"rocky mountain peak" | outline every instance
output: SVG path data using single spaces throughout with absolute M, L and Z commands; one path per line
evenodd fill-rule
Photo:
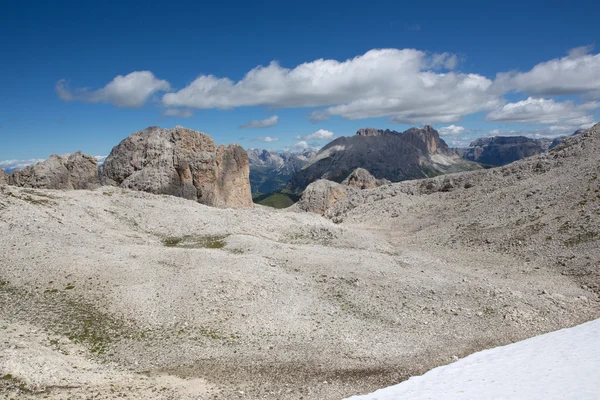
M 371 128 L 360 128 L 356 133 L 357 136 L 382 136 L 386 131 L 381 129 Z

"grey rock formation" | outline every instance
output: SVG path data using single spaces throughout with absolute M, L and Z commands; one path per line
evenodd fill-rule
M 0 168 L 0 185 L 7 184 L 8 184 L 8 175 L 4 170 Z
M 324 215 L 326 211 L 341 199 L 345 198 L 358 190 L 353 187 L 346 185 L 323 179 L 321 179 L 310 184 L 304 191 L 301 198 L 296 204 L 295 206 L 300 210 Z
M 98 177 L 97 159 L 90 155 L 85 155 L 79 151 L 72 154 L 60 156 L 56 155 L 52 155 L 47 159 L 32 166 L 28 166 L 21 170 L 13 171 L 10 175 L 8 180 L 10 185 L 25 187 L 45 189 L 61 189 L 65 190 L 76 189 L 91 189 L 99 186 Z
M 355 187 L 359 189 L 369 189 L 374 188 L 390 182 L 384 179 L 377 179 L 370 174 L 366 169 L 362 168 L 356 168 L 342 183 L 343 185 Z
M 353 137 L 341 137 L 334 140 L 320 150 L 310 161 L 306 167 L 294 174 L 288 185 L 288 189 L 299 193 L 310 183 L 319 179 L 326 179 L 341 182 L 353 171 L 357 168 L 365 168 L 375 177 L 379 179 L 387 179 L 393 182 L 435 176 L 446 173 L 480 169 L 479 165 L 460 157 L 450 149 L 435 130 L 429 126 L 421 128 L 412 128 L 402 133 L 389 130 L 379 130 L 370 128 L 360 129 Z
M 212 206 L 223 207 L 252 207 L 250 188 L 248 156 L 245 150 L 236 144 L 218 147 L 210 136 L 200 132 L 178 126 L 171 129 L 151 127 L 133 134 L 114 147 L 100 169 L 100 177 L 103 184 L 111 185 L 158 194 L 166 194 L 181 197 Z

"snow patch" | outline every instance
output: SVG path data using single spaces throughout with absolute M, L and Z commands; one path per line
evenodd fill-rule
M 383 389 L 367 395 L 351 397 L 347 400 L 465 400 L 469 399 L 486 400 L 554 400 L 563 399 L 592 400 L 600 398 L 600 318 L 578 326 L 546 334 L 512 344 L 475 353 L 454 363 L 433 369 L 421 376 L 411 378 L 403 383 Z

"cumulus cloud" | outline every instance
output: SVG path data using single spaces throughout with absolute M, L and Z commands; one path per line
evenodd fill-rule
M 461 126 L 452 125 L 448 125 L 450 126 L 443 127 L 438 130 L 438 131 L 440 135 L 444 135 L 455 136 L 465 132 L 465 128 Z
M 0 160 L 0 168 L 5 170 L 6 172 L 10 172 L 15 170 L 19 170 L 24 168 L 27 166 L 33 165 L 37 163 L 46 160 L 44 159 L 39 159 L 33 158 L 35 159 L 21 160 Z
M 263 128 L 276 126 L 278 124 L 279 118 L 277 115 L 275 115 L 262 120 L 253 120 L 245 123 L 240 126 L 240 128 Z
M 160 91 L 167 91 L 171 89 L 170 84 L 164 80 L 157 79 L 151 71 L 136 71 L 124 76 L 120 75 L 116 77 L 103 88 L 91 91 L 87 88 L 80 88 L 73 91 L 69 90 L 67 80 L 62 79 L 57 82 L 55 89 L 60 98 L 66 101 L 80 101 L 94 103 L 109 103 L 119 107 L 130 108 L 137 108 L 142 107 L 153 94 Z
M 292 151 L 301 151 L 306 149 L 310 147 L 308 143 L 305 141 L 301 141 L 296 143 L 291 146 Z
M 168 109 L 163 112 L 162 115 L 164 117 L 170 117 L 189 118 L 193 116 L 193 115 L 192 111 L 188 109 L 183 109 L 171 108 L 173 109 Z
M 190 107 L 202 109 L 212 108 L 227 109 L 244 106 L 291 107 L 327 107 L 312 113 L 311 120 L 323 120 L 335 115 L 351 119 L 387 116 L 394 117 L 394 121 L 448 122 L 457 120 L 462 115 L 493 108 L 499 104 L 498 96 L 487 92 L 493 81 L 479 75 L 437 71 L 456 67 L 458 62 L 456 56 L 448 53 L 430 54 L 414 49 L 375 49 L 354 58 L 343 61 L 321 59 L 299 65 L 292 69 L 282 67 L 274 61 L 267 66 L 259 66 L 251 70 L 239 81 L 208 75 L 200 76 L 184 89 L 163 95 L 163 105 L 170 107 Z
M 295 139 L 298 140 L 304 139 L 305 140 L 330 140 L 334 138 L 334 133 L 330 131 L 324 129 L 320 129 L 315 132 L 311 134 L 304 136 L 296 136 Z
M 517 91 L 539 96 L 546 96 L 576 94 L 590 94 L 594 97 L 600 97 L 600 54 L 590 54 L 592 46 L 584 46 L 570 50 L 567 56 L 559 59 L 555 59 L 537 64 L 529 72 L 520 72 L 498 73 L 494 85 L 495 90 L 500 92 Z
M 256 141 L 258 141 L 268 143 L 279 141 L 279 138 L 275 137 L 266 136 L 264 137 L 258 137 L 251 140 Z
M 588 113 L 592 110 L 600 108 L 600 102 L 590 102 L 578 105 L 571 101 L 559 102 L 552 99 L 536 98 L 530 97 L 525 100 L 513 103 L 509 103 L 487 114 L 486 119 L 490 121 L 519 122 L 534 124 L 556 124 L 560 123 L 573 126 L 588 124 L 593 121 L 593 117 Z

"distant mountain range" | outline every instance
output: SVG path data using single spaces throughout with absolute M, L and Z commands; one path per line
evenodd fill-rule
M 454 148 L 452 150 L 465 159 L 490 166 L 502 166 L 521 159 L 539 154 L 555 147 L 569 136 L 562 136 L 551 139 L 549 138 L 543 138 L 535 139 L 522 136 L 495 136 L 493 137 L 481 137 L 471 142 L 468 148 Z M 585 129 L 579 129 L 570 136 L 574 136 L 589 131 Z
M 309 149 L 299 152 L 289 152 L 283 151 L 279 152 L 259 149 L 247 149 L 250 167 L 250 178 L 251 188 L 253 195 L 267 194 L 284 190 L 290 178 L 297 172 L 302 169 L 317 152 L 313 149 Z
M 360 129 L 354 136 L 337 138 L 324 147 L 309 161 L 307 165 L 293 175 L 288 184 L 287 189 L 298 194 L 309 184 L 319 179 L 327 179 L 341 183 L 355 168 L 363 168 L 369 171 L 375 178 L 388 180 L 394 182 L 435 176 L 447 173 L 480 169 L 481 165 L 460 157 L 440 138 L 438 132 L 429 125 L 422 128 L 410 128 L 404 132 L 367 128 Z

